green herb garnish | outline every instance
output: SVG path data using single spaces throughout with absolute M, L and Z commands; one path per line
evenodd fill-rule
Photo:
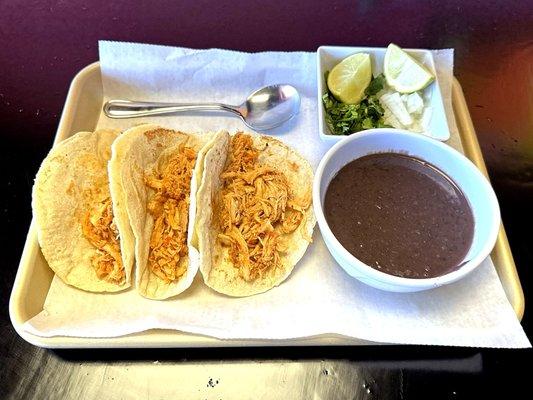
M 340 102 L 328 91 L 322 98 L 326 113 L 325 120 L 331 132 L 336 135 L 346 135 L 366 129 L 389 127 L 383 121 L 383 117 L 384 111 L 376 95 L 379 91 L 383 89 L 385 80 L 382 74 L 372 79 L 365 91 L 365 96 L 359 104 L 347 104 Z M 327 72 L 324 80 L 327 82 Z

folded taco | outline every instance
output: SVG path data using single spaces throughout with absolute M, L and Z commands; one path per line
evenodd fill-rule
M 232 137 L 226 132 L 219 132 L 205 151 L 199 169 L 201 176 L 198 183 L 196 224 L 193 244 L 198 247 L 200 256 L 200 270 L 207 285 L 221 293 L 233 296 L 247 296 L 267 291 L 285 280 L 303 255 L 311 239 L 315 221 L 311 205 L 311 195 L 313 172 L 308 162 L 295 151 L 272 137 L 239 133 Z
M 125 131 L 113 144 L 111 161 L 109 166 L 111 186 L 117 188 L 114 197 L 119 204 L 124 204 L 129 219 L 130 233 L 135 239 L 135 281 L 138 292 L 145 297 L 153 299 L 164 299 L 179 294 L 190 286 L 198 269 L 198 252 L 189 244 L 196 207 L 195 198 L 196 193 L 195 184 L 191 187 L 198 152 L 210 136 L 197 136 L 162 128 L 156 125 L 141 125 Z
M 100 130 L 95 132 L 81 132 L 58 144 L 51 150 L 38 171 L 32 193 L 32 208 L 36 223 L 38 238 L 43 254 L 52 270 L 66 283 L 84 290 L 96 292 L 113 292 L 122 290 L 131 286 L 131 273 L 133 262 L 133 242 L 122 237 L 121 227 L 117 222 L 117 210 L 111 199 L 107 169 L 112 144 L 120 132 L 111 130 Z

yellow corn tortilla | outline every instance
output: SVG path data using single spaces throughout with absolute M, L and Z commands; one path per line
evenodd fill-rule
M 81 223 L 86 213 L 96 205 L 110 196 L 107 167 L 111 152 L 111 145 L 121 132 L 110 130 L 100 130 L 95 132 L 80 132 L 53 147 L 43 162 L 37 174 L 32 194 L 32 207 L 37 229 L 38 239 L 44 256 L 51 268 L 65 283 L 87 291 L 98 292 L 115 292 L 131 287 L 131 273 L 133 262 L 133 243 L 122 236 L 121 225 L 117 223 L 117 210 L 113 204 L 114 220 L 120 235 L 120 246 L 125 275 L 124 284 L 119 284 L 98 278 L 91 262 L 97 250 L 82 233 Z
M 154 192 L 145 182 L 144 177 L 152 173 L 155 167 L 173 155 L 182 143 L 198 152 L 209 139 L 211 135 L 192 135 L 163 128 L 157 125 L 145 124 L 128 129 L 114 143 L 112 147 L 112 156 L 109 167 L 111 185 L 119 187 L 116 198 L 119 204 L 125 204 L 124 208 L 129 219 L 130 232 L 135 241 L 135 283 L 137 290 L 142 296 L 152 299 L 165 299 L 180 294 L 190 286 L 198 269 L 198 254 L 195 248 L 190 245 L 194 223 L 194 217 L 196 210 L 196 182 L 193 171 L 191 186 L 187 239 L 188 255 L 180 259 L 180 263 L 186 263 L 186 273 L 172 282 L 167 282 L 152 272 L 148 265 L 150 239 L 154 225 L 154 217 L 147 211 L 147 206 Z
M 201 177 L 198 183 L 196 222 L 193 243 L 198 249 L 200 257 L 200 270 L 206 284 L 217 292 L 236 297 L 253 295 L 264 292 L 282 283 L 290 274 L 305 252 L 310 242 L 316 221 L 311 205 L 306 211 L 300 227 L 288 235 L 288 250 L 281 255 L 282 268 L 270 269 L 265 276 L 250 282 L 243 279 L 239 274 L 238 266 L 234 265 L 229 256 L 227 247 L 222 245 L 217 239 L 219 231 L 213 215 L 213 205 L 222 184 L 220 176 L 226 165 L 230 146 L 231 136 L 223 131 L 217 133 L 211 145 L 207 147 L 198 169 Z M 274 167 L 285 174 L 291 188 L 298 196 L 311 195 L 313 172 L 308 162 L 294 150 L 272 137 L 250 134 L 253 138 L 254 146 L 260 150 L 259 163 Z

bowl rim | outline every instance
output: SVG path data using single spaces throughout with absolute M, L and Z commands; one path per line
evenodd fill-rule
M 488 180 L 468 158 L 448 145 L 439 141 L 420 134 L 393 128 L 375 128 L 350 135 L 333 145 L 322 158 L 316 171 L 313 186 L 313 205 L 317 221 L 328 248 L 333 245 L 343 258 L 349 261 L 350 266 L 362 273 L 367 277 L 379 282 L 402 287 L 408 287 L 420 289 L 436 287 L 451 283 L 467 275 L 480 265 L 489 255 L 495 244 L 499 230 L 501 220 L 499 204 L 493 189 Z M 488 238 L 479 251 L 459 268 L 446 274 L 431 278 L 408 278 L 396 276 L 379 271 L 362 262 L 345 249 L 332 232 L 325 218 L 320 193 L 320 187 L 322 182 L 324 169 L 339 150 L 350 143 L 369 136 L 384 135 L 392 135 L 406 136 L 433 146 L 438 151 L 447 152 L 465 167 L 469 169 L 476 178 L 487 194 L 487 200 L 492 211 L 493 219 L 490 224 Z M 463 187 L 456 183 L 462 191 Z M 346 266 L 340 266 L 346 270 Z M 352 160 L 359 158 L 355 156 Z M 431 159 L 426 161 L 431 163 Z

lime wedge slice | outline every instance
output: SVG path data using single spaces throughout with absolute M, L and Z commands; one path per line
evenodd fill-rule
M 434 75 L 423 65 L 418 61 L 412 57 L 399 47 L 391 43 L 387 49 L 384 61 L 384 74 L 388 85 L 400 93 L 411 93 L 422 89 L 429 85 L 434 79 Z
M 349 104 L 358 104 L 364 96 L 364 92 L 370 82 L 372 74 L 371 67 L 370 55 L 366 53 L 358 53 L 344 59 L 333 68 L 329 74 L 327 80 L 327 84 L 330 91 L 339 101 Z

